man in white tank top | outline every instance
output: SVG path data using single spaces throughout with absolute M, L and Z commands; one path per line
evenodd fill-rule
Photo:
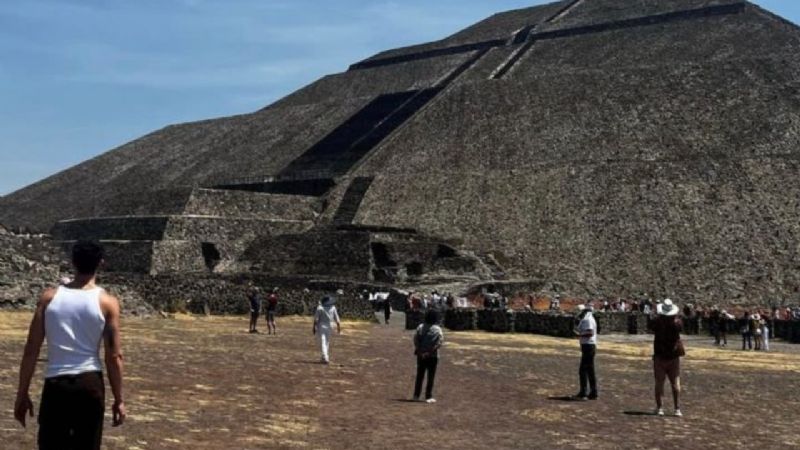
M 120 302 L 95 284 L 97 270 L 103 259 L 103 250 L 97 243 L 79 242 L 73 246 L 72 261 L 76 271 L 74 280 L 69 284 L 45 291 L 40 298 L 29 331 L 20 369 L 19 383 L 14 412 L 16 419 L 25 427 L 27 415 L 33 416 L 34 412 L 29 390 L 42 344 L 47 339 L 48 357 L 39 415 L 38 445 L 41 450 L 70 448 L 81 449 L 101 449 L 105 394 L 99 350 L 101 341 L 105 346 L 105 361 L 114 401 L 112 409 L 112 426 L 122 425 L 126 415 L 122 394 L 122 357 L 120 339 Z

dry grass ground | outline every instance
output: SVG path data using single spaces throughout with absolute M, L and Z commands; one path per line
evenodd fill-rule
M 794 347 L 779 344 L 777 353 L 746 353 L 712 348 L 706 339 L 689 341 L 689 353 L 684 363 L 684 419 L 640 415 L 653 409 L 648 339 L 639 337 L 603 337 L 597 359 L 602 399 L 590 402 L 566 402 L 554 398 L 574 394 L 578 353 L 575 341 L 528 335 L 498 335 L 482 333 L 448 333 L 439 373 L 435 406 L 409 402 L 414 369 L 409 333 L 398 328 L 362 323 L 346 323 L 344 335 L 334 338 L 332 366 L 317 365 L 318 356 L 307 318 L 282 318 L 280 336 L 248 335 L 246 317 L 179 317 L 174 320 L 125 319 L 126 395 L 130 418 L 122 428 L 106 429 L 104 449 L 242 449 L 285 448 L 336 449 L 417 448 L 424 442 L 436 441 L 435 448 L 615 449 L 728 448 L 747 442 L 762 449 L 799 448 L 797 425 L 800 418 L 800 352 Z M 29 314 L 1 313 L 0 318 L 0 395 L 5 411 L 0 417 L 0 449 L 35 449 L 35 424 L 24 431 L 14 422 L 11 413 L 19 361 Z M 32 391 L 38 405 L 41 369 Z

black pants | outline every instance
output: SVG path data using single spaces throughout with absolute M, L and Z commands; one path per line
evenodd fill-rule
M 384 310 L 385 323 L 388 323 L 390 319 L 391 314 L 391 310 L 387 309 Z
M 750 331 L 742 333 L 742 350 L 748 349 L 752 349 L 752 339 L 753 335 Z
M 417 371 L 414 394 L 415 399 L 419 397 L 421 393 L 422 385 L 425 374 L 427 371 L 426 399 L 429 399 L 433 397 L 433 390 L 436 371 L 438 363 L 438 357 L 430 357 L 424 359 L 418 356 L 417 361 Z
M 38 419 L 39 424 L 38 443 L 40 450 L 99 450 L 101 446 L 104 410 L 104 384 L 101 372 L 89 372 L 77 375 L 67 375 L 45 379 Z
M 581 358 L 579 371 L 580 385 L 580 390 L 579 395 L 587 395 L 587 383 L 590 390 L 589 395 L 596 396 L 598 392 L 595 371 L 594 362 L 596 350 L 596 346 L 591 344 L 581 344 Z

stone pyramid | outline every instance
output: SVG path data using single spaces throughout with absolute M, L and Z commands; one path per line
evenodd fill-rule
M 65 242 L 88 236 L 118 245 L 120 270 L 145 271 L 250 270 L 384 280 L 442 270 L 480 278 L 540 279 L 556 289 L 582 296 L 671 295 L 683 301 L 797 301 L 800 284 L 800 187 L 798 156 L 800 135 L 800 30 L 794 25 L 748 2 L 728 0 L 571 0 L 500 13 L 440 41 L 387 51 L 353 64 L 347 72 L 327 76 L 255 113 L 166 127 L 0 199 L 0 222 L 7 226 L 49 231 Z

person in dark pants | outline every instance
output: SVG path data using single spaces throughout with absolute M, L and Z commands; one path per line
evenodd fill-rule
M 742 350 L 752 350 L 752 341 L 751 318 L 750 313 L 746 311 L 743 318 L 743 325 L 741 326 L 742 342 Z
M 42 293 L 31 323 L 20 368 L 19 384 L 14 409 L 14 417 L 25 428 L 27 415 L 34 416 L 34 406 L 29 395 L 30 385 L 42 345 L 46 340 L 48 353 L 39 415 L 38 446 L 40 450 L 80 449 L 89 450 L 101 448 L 105 402 L 105 393 L 102 373 L 103 367 L 99 347 L 104 344 L 104 358 L 114 402 L 112 408 L 112 426 L 119 426 L 125 421 L 126 413 L 122 395 L 123 369 L 120 335 L 120 301 L 95 284 L 97 270 L 103 259 L 103 248 L 94 242 L 79 241 L 72 248 L 72 261 L 77 273 L 72 282 L 54 289 L 47 289 Z
M 250 307 L 250 312 L 249 333 L 258 333 L 256 325 L 260 312 L 262 304 L 262 299 L 260 295 L 259 289 L 257 287 L 253 287 L 248 294 L 248 299 Z
M 598 393 L 594 362 L 596 352 L 597 336 L 597 325 L 593 315 L 593 310 L 592 306 L 578 305 L 578 315 L 579 323 L 576 333 L 580 341 L 581 349 L 581 358 L 579 370 L 579 374 L 580 392 L 574 397 L 579 400 L 597 399 Z
M 419 401 L 422 387 L 423 379 L 427 372 L 426 399 L 426 403 L 435 403 L 436 401 L 433 396 L 433 390 L 438 361 L 438 351 L 443 343 L 443 330 L 437 325 L 438 319 L 438 313 L 434 310 L 428 310 L 424 319 L 424 323 L 418 326 L 414 336 L 415 355 L 417 356 L 417 371 L 414 394 L 414 401 Z
M 385 324 L 388 325 L 391 315 L 392 310 L 391 305 L 389 298 L 385 298 L 383 302 L 383 308 L 384 312 Z
M 267 300 L 266 314 L 266 318 L 268 329 L 268 334 L 277 334 L 277 330 L 275 322 L 275 318 L 279 299 L 278 298 L 278 287 L 274 287 Z

